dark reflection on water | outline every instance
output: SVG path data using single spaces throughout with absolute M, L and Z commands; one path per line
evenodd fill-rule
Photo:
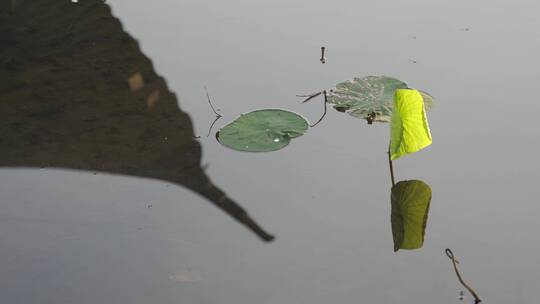
M 124 32 L 119 21 L 112 16 L 109 7 L 101 1 L 83 1 L 77 5 L 64 1 L 11 2 L 8 10 L 3 10 L 0 38 L 5 46 L 0 49 L 3 71 L 0 75 L 0 167 L 20 167 L 63 168 L 104 172 L 157 179 L 172 182 L 188 188 L 204 197 L 248 228 L 266 242 L 274 238 L 259 226 L 242 207 L 211 182 L 201 166 L 201 146 L 194 138 L 192 123 L 188 114 L 179 109 L 176 95 L 170 92 L 163 78 L 156 74 L 149 59 L 142 54 L 136 41 Z

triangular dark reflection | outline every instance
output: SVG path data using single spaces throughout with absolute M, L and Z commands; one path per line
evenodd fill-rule
M 1 67 L 0 80 L 0 167 L 53 167 L 106 172 L 164 180 L 184 186 L 203 196 L 258 235 L 263 241 L 271 241 L 273 237 L 262 229 L 242 208 L 211 182 L 201 167 L 201 146 L 195 141 L 190 117 L 178 108 L 176 96 L 169 91 L 164 80 L 156 74 L 149 59 L 142 54 L 136 41 L 124 32 L 119 21 L 111 15 L 110 8 L 100 0 L 75 3 L 68 1 L 44 0 L 40 1 L 21 1 L 11 10 L 0 10 Z
M 401 249 L 420 249 L 423 245 L 428 216 L 432 193 L 431 188 L 425 182 L 418 180 L 407 180 L 405 181 L 400 181 L 393 186 L 391 190 L 391 223 L 394 242 L 394 251 Z

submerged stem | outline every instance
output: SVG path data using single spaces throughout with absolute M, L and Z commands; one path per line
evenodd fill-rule
M 468 290 L 475 299 L 475 304 L 478 304 L 482 302 L 482 301 L 475 292 L 469 285 L 464 282 L 457 267 L 458 262 L 455 258 L 453 253 L 448 247 L 445 251 L 446 254 L 452 261 L 455 272 L 459 282 Z

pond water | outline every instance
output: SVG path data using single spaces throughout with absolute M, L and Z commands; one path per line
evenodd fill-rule
M 538 199 L 536 194 L 540 173 L 536 152 L 540 147 L 540 129 L 536 122 L 540 107 L 535 89 L 540 73 L 537 1 L 324 1 L 291 0 L 257 1 L 146 1 L 132 0 L 61 2 L 43 0 L 2 3 L 0 27 L 0 225 L 0 293 L 6 303 L 237 303 L 473 303 L 473 299 L 459 283 L 444 250 L 451 247 L 459 262 L 462 276 L 487 303 L 537 303 L 536 290 L 540 283 Z M 281 150 L 269 153 L 243 153 L 221 146 L 212 134 L 241 114 L 257 109 L 280 108 L 299 113 L 312 123 L 322 115 L 323 105 L 321 98 L 304 104 L 294 95 L 318 92 L 354 76 L 391 75 L 433 95 L 437 103 L 428 114 L 433 140 L 431 147 L 393 162 L 397 180 L 420 179 L 432 188 L 432 198 L 423 248 L 394 252 L 390 219 L 390 181 L 386 151 L 389 138 L 389 124 L 373 124 L 330 109 L 322 122 Z M 222 117 L 206 137 L 215 116 L 207 101 L 204 85 Z M 321 45 L 326 47 L 326 64 L 319 62 Z

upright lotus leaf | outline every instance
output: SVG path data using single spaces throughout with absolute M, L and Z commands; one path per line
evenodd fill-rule
M 242 115 L 237 119 L 221 129 L 216 135 L 219 142 L 224 145 L 235 150 L 251 152 L 266 152 L 278 150 L 288 145 L 291 139 L 303 135 L 307 130 L 309 126 L 306 120 L 298 114 L 284 110 L 274 109 L 265 109 L 263 110 L 258 110 Z
M 361 78 L 356 78 L 337 84 L 335 88 L 330 90 L 327 94 L 328 102 L 338 111 L 347 113 L 355 117 L 365 119 L 370 123 L 374 121 L 383 122 L 390 122 L 392 114 L 394 95 L 395 91 L 399 89 L 404 89 L 408 87 L 406 83 L 398 79 L 385 76 L 369 76 Z M 426 108 L 429 109 L 433 100 L 432 96 L 422 91 L 421 94 L 426 96 Z
M 426 114 L 422 95 L 419 91 L 411 89 L 400 89 L 395 92 L 394 107 L 391 124 L 391 133 L 390 154 L 392 160 L 407 154 L 416 152 L 428 146 L 432 143 L 432 139 Z
M 394 244 L 394 251 L 401 249 L 417 249 L 422 247 L 424 240 L 426 226 L 432 193 L 429 185 L 419 180 L 409 180 L 407 181 L 401 181 L 394 185 L 391 190 L 391 221 Z

